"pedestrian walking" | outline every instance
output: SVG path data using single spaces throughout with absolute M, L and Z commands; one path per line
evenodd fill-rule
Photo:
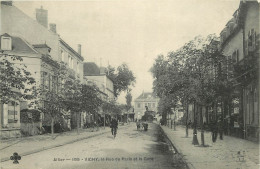
M 114 118 L 112 118 L 110 126 L 112 135 L 114 135 L 114 138 L 117 132 L 118 124 L 118 123 L 116 119 Z
M 217 124 L 216 122 L 212 120 L 210 123 L 210 127 L 212 134 L 212 142 L 216 142 L 217 138 L 218 131 Z
M 141 124 L 139 119 L 136 123 L 137 129 L 138 130 L 140 130 L 140 126 Z
M 218 131 L 220 135 L 220 140 L 223 140 L 223 138 L 224 126 L 222 118 L 220 117 L 218 121 Z
M 188 128 L 192 128 L 191 125 L 192 127 L 192 123 L 190 119 L 188 123 Z

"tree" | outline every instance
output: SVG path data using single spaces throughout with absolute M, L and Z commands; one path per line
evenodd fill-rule
M 86 111 L 85 112 L 97 114 L 98 111 L 103 102 L 99 96 L 99 91 L 97 87 L 95 86 L 93 86 L 82 84 L 81 89 L 81 95 L 83 97 L 79 100 L 81 100 L 81 105 L 82 111 Z
M 23 60 L 21 56 L 11 55 L 0 53 L 0 101 L 5 104 L 11 101 L 24 99 L 29 100 L 33 98 L 33 96 L 30 91 L 33 89 L 31 85 L 35 84 L 35 79 L 32 77 L 30 72 L 26 70 L 26 66 L 22 63 Z
M 216 38 L 213 33 L 205 38 L 198 36 L 191 40 L 178 50 L 168 53 L 167 57 L 160 55 L 157 58 L 151 70 L 154 78 L 154 90 L 161 99 L 159 106 L 164 107 L 163 101 L 167 106 L 167 97 L 172 95 L 186 107 L 186 136 L 188 136 L 188 105 L 192 103 L 194 106 L 194 119 L 193 144 L 198 144 L 197 135 L 197 121 L 198 111 L 202 120 L 202 106 L 207 106 L 215 102 L 216 98 L 222 94 L 220 88 L 229 89 L 229 88 L 225 79 L 225 74 L 222 68 L 221 64 L 226 58 L 218 52 L 217 45 L 212 45 L 212 43 Z M 203 121 L 200 119 L 200 123 L 202 131 L 201 134 L 202 146 L 204 146 L 204 138 Z M 217 71 L 217 75 L 213 73 Z
M 65 81 L 63 90 L 64 98 L 65 96 L 64 101 L 63 101 L 66 107 L 66 110 L 70 111 L 72 116 L 75 116 L 76 120 L 76 123 L 77 133 L 79 133 L 79 129 L 80 115 L 83 109 L 82 108 L 82 87 L 79 80 L 78 79 L 66 78 Z
M 60 119 L 63 115 L 64 110 L 66 110 L 65 100 L 64 87 L 65 79 L 67 79 L 69 75 L 68 70 L 66 64 L 62 63 L 60 64 L 57 62 L 52 60 L 54 67 L 53 66 L 51 70 L 52 78 L 52 85 L 51 83 L 45 84 L 45 82 L 42 83 L 34 88 L 33 93 L 36 99 L 37 100 L 32 100 L 29 106 L 36 105 L 39 110 L 44 113 L 44 122 L 48 124 L 50 120 L 51 122 L 51 134 L 54 134 L 54 128 L 55 120 Z M 46 74 L 47 76 L 46 72 L 42 72 L 44 77 Z M 43 62 L 43 65 L 45 65 L 45 67 L 47 63 Z
M 126 106 L 127 112 L 131 109 L 132 105 L 131 106 L 132 98 L 131 91 L 128 91 L 125 97 L 126 99 Z
M 126 120 L 128 124 L 128 115 L 130 108 L 131 110 L 132 104 L 131 106 L 132 99 L 131 90 L 128 90 L 126 96 L 125 95 L 126 101 L 126 105 L 127 115 Z
M 122 111 L 121 105 L 117 105 L 115 101 L 114 100 L 110 100 L 110 101 L 103 102 L 102 107 L 103 111 L 107 114 L 110 114 L 110 116 L 116 116 L 121 115 Z
M 113 81 L 114 85 L 114 93 L 116 97 L 119 96 L 122 91 L 126 91 L 130 88 L 129 87 L 134 85 L 136 81 L 136 79 L 133 73 L 128 67 L 126 64 L 121 64 L 123 65 L 118 66 L 116 70 L 116 72 L 114 67 L 108 66 L 106 70 L 106 75 Z

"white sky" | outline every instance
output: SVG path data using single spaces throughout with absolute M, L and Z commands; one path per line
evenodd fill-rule
M 166 54 L 170 51 L 178 49 L 186 42 L 198 35 L 207 35 L 213 33 L 218 35 L 232 15 L 239 6 L 239 0 L 95 0 L 87 1 L 44 1 L 22 2 L 14 2 L 14 5 L 33 18 L 35 18 L 35 8 L 40 8 L 40 6 L 48 10 L 48 17 L 49 23 L 57 23 L 57 31 L 66 42 L 77 51 L 77 44 L 82 44 L 82 53 L 86 62 L 95 61 L 98 65 L 107 66 L 108 63 L 113 66 L 117 66 L 124 62 L 127 63 L 130 68 L 135 74 L 137 82 L 132 91 L 133 100 L 141 94 L 143 90 L 146 92 L 152 92 L 152 76 L 149 70 L 158 54 Z M 123 95 L 118 98 L 118 102 L 125 103 L 125 99 Z

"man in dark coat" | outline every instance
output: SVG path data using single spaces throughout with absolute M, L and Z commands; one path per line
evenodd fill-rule
M 114 135 L 114 132 L 115 134 L 118 127 L 118 123 L 116 119 L 114 117 L 111 121 L 111 125 L 110 126 L 112 135 Z
M 223 140 L 223 136 L 224 126 L 222 118 L 221 117 L 218 121 L 218 129 L 220 136 L 220 140 Z
M 218 129 L 217 124 L 216 122 L 212 120 L 210 123 L 210 127 L 212 134 L 212 141 L 215 142 L 216 142 L 217 138 Z

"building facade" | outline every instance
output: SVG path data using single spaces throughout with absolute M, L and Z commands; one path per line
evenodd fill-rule
M 152 93 L 147 92 L 143 92 L 141 95 L 134 100 L 134 109 L 135 117 L 137 120 L 141 119 L 145 112 L 146 111 L 152 111 L 156 113 L 158 112 L 158 109 L 159 97 L 157 97 Z
M 57 90 L 57 78 L 55 81 L 55 77 L 53 73 L 57 68 L 58 64 L 54 61 L 53 61 L 49 55 L 51 49 L 45 44 L 32 45 L 23 39 L 19 37 L 11 36 L 6 33 L 0 36 L 1 41 L 0 41 L 2 53 L 8 57 L 11 57 L 12 55 L 17 56 L 22 58 L 22 61 L 12 61 L 14 64 L 14 66 L 18 66 L 21 64 L 26 66 L 26 71 L 30 72 L 30 76 L 34 79 L 36 83 L 32 85 L 26 85 L 26 88 L 30 89 L 34 86 L 36 87 L 45 86 L 50 89 Z M 8 136 L 9 137 L 18 136 L 19 130 L 24 128 L 21 128 L 20 111 L 22 111 L 29 108 L 28 105 L 35 100 L 29 100 L 19 99 L 21 100 L 12 101 L 7 104 L 1 104 L 0 113 L 1 124 L 0 127 L 2 131 L 1 133 L 3 138 Z M 42 126 L 41 120 L 38 124 L 38 127 L 41 128 Z M 36 109 L 36 105 L 32 105 L 31 109 Z M 24 92 L 17 89 L 20 92 Z M 35 126 L 35 127 L 37 131 L 37 126 Z M 40 133 L 40 131 L 37 132 Z
M 234 91 L 228 102 L 225 104 L 229 105 L 224 109 L 224 116 L 227 120 L 228 132 L 229 134 L 252 140 L 259 140 L 259 128 L 260 130 L 259 115 L 259 68 L 260 64 L 259 59 L 259 3 L 256 1 L 241 1 L 239 7 L 235 12 L 231 20 L 226 25 L 220 35 L 221 40 L 220 49 L 226 57 L 226 65 L 227 77 L 230 83 L 232 83 L 234 87 Z
M 42 8 L 36 9 L 36 14 L 35 19 L 28 16 L 23 12 L 13 5 L 12 0 L 7 2 L 1 2 L 1 25 L 0 34 L 8 33 L 12 36 L 16 36 L 26 40 L 28 43 L 37 45 L 34 47 L 42 51 L 41 47 L 45 44 L 51 49 L 47 57 L 54 61 L 59 63 L 63 62 L 67 64 L 68 70 L 70 74 L 70 78 L 77 79 L 82 83 L 84 82 L 83 75 L 83 58 L 81 55 L 81 45 L 78 45 L 78 53 L 67 43 L 63 40 L 57 32 L 56 28 L 56 24 L 52 23 L 48 25 L 48 11 Z M 42 76 L 40 81 L 44 81 L 44 83 L 51 83 L 53 82 L 51 73 L 52 75 L 55 72 L 49 73 L 42 70 L 41 71 Z M 32 59 L 29 63 L 35 63 Z M 68 117 L 71 118 L 70 114 Z
M 111 101 L 114 100 L 115 100 L 114 89 L 113 81 L 104 73 L 100 72 L 100 69 L 95 63 L 91 62 L 87 62 L 85 63 L 84 64 L 84 77 L 85 77 L 87 81 L 87 85 L 89 83 L 93 83 L 98 87 L 101 92 L 105 93 L 108 97 L 107 99 Z

